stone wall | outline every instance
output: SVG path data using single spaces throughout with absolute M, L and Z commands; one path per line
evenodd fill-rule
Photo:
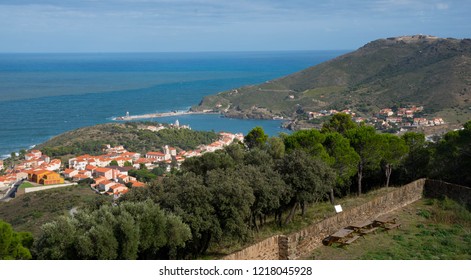
M 401 187 L 393 191 L 357 207 L 347 210 L 304 229 L 298 232 L 288 235 L 288 252 L 286 252 L 287 259 L 297 259 L 308 255 L 314 249 L 322 244 L 322 240 L 330 234 L 355 222 L 370 219 L 374 219 L 380 216 L 401 208 L 422 198 L 425 179 L 420 179 Z
M 471 208 L 471 188 L 447 183 L 441 181 L 420 179 L 396 189 L 382 196 L 376 198 L 364 204 L 344 211 L 295 233 L 286 236 L 282 235 L 274 236 L 227 256 L 222 259 L 237 260 L 265 260 L 269 259 L 274 260 L 278 259 L 285 260 L 298 259 L 307 256 L 317 247 L 321 245 L 323 239 L 334 232 L 355 222 L 370 219 L 374 219 L 380 216 L 401 208 L 425 197 L 438 198 L 448 197 Z
M 68 184 L 54 185 L 35 187 L 25 188 L 24 191 L 24 193 L 28 193 L 42 191 L 50 189 L 61 188 L 67 187 L 70 186 L 74 186 L 78 184 L 76 183 L 70 183 Z
M 456 201 L 466 206 L 471 210 L 471 188 L 463 186 L 447 183 L 442 181 L 434 180 L 427 179 L 424 189 L 424 195 L 425 197 L 442 199 L 441 198 L 447 197 Z
M 283 236 L 278 235 L 266 239 L 242 250 L 226 256 L 221 259 L 228 260 L 275 260 L 280 259 L 280 249 L 279 243 L 280 239 L 283 239 Z
M 280 235 L 271 237 L 225 257 L 222 259 L 231 260 L 257 260 L 296 259 L 307 255 L 314 249 L 322 244 L 322 239 L 341 228 L 348 226 L 350 223 L 361 220 L 372 219 L 405 206 L 422 198 L 423 188 L 426 179 L 419 179 L 362 205 L 345 211 L 328 218 L 320 222 L 295 233 L 286 236 Z

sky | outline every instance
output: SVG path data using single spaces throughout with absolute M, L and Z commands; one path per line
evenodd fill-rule
M 403 35 L 424 34 L 442 37 L 471 38 L 471 0 L 363 0 L 359 1 L 337 0 L 0 0 L 0 52 L 189 52 L 212 51 L 267 51 L 290 50 L 352 50 L 376 39 Z

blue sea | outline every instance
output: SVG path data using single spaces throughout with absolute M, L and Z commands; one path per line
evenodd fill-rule
M 0 54 L 0 156 L 4 157 L 21 149 L 27 149 L 61 133 L 81 127 L 110 122 L 113 117 L 121 116 L 128 112 L 132 115 L 179 110 L 186 110 L 193 105 L 199 103 L 204 96 L 246 85 L 257 84 L 295 72 L 320 63 L 347 52 L 345 51 L 295 51 L 291 52 L 234 52 L 182 53 L 109 53 L 65 54 Z M 181 124 L 189 124 L 194 130 L 206 130 L 239 132 L 246 133 L 256 126 L 262 126 L 271 136 L 283 131 L 280 121 L 242 120 L 225 118 L 215 115 L 188 115 L 183 116 L 152 119 L 159 122 L 174 122 L 177 118 Z

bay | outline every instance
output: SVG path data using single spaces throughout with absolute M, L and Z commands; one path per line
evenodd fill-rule
M 54 136 L 72 129 L 108 122 L 112 122 L 112 118 L 129 112 L 133 115 L 178 110 L 186 110 L 191 106 L 199 103 L 204 96 L 247 85 L 260 83 L 292 73 L 322 62 L 342 54 L 347 51 L 294 51 L 292 52 L 170 53 L 56 54 L 0 54 L 0 155 L 6 155 L 45 141 Z M 188 115 L 184 116 L 154 119 L 159 122 L 174 122 L 179 119 L 180 124 L 189 124 L 193 129 L 236 132 L 246 133 L 256 126 L 262 126 L 271 136 L 283 132 L 280 121 L 242 120 L 223 118 L 217 115 Z

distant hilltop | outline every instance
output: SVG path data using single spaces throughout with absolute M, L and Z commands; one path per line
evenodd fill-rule
M 424 117 L 443 117 L 447 123 L 462 123 L 471 118 L 471 39 L 441 38 L 429 35 L 411 35 L 375 40 L 352 52 L 293 74 L 261 84 L 248 86 L 219 93 L 215 95 L 205 97 L 198 106 L 193 106 L 192 111 L 215 110 L 229 117 L 244 118 L 259 118 L 263 119 L 280 118 L 302 121 L 309 119 L 308 113 L 326 110 L 353 110 L 361 117 L 368 117 L 384 108 L 399 108 L 412 105 L 424 106 Z
M 410 42 L 414 42 L 422 40 L 422 41 L 431 40 L 435 40 L 440 39 L 440 37 L 428 35 L 410 35 L 412 36 L 408 36 L 390 37 L 386 39 L 388 40 L 397 41 Z

